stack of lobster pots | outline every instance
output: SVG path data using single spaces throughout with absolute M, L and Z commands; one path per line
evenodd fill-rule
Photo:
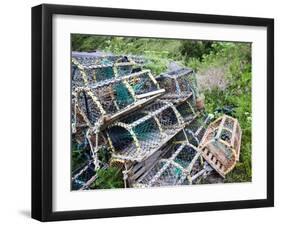
M 150 70 L 146 68 L 146 61 L 143 57 L 106 55 L 99 53 L 84 53 L 72 52 L 72 138 L 78 146 L 83 147 L 88 150 L 88 154 L 80 153 L 82 161 L 78 168 L 73 170 L 72 183 L 75 189 L 88 189 L 97 177 L 96 173 L 100 168 L 117 167 L 123 172 L 124 187 L 143 187 L 166 186 L 198 183 L 202 178 L 207 177 L 213 170 L 223 177 L 232 170 L 239 158 L 241 138 L 241 130 L 237 120 L 225 115 L 216 119 L 210 114 L 205 114 L 203 101 L 197 90 L 196 77 L 194 71 L 189 68 L 176 66 L 164 73 L 157 76 L 152 74 Z

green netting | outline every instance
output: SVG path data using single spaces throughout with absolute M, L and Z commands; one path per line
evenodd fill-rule
M 182 175 L 182 170 L 180 168 L 176 167 L 174 167 L 173 170 L 173 172 L 176 176 L 177 177 Z
M 158 134 L 158 137 L 160 132 L 157 125 L 153 119 L 150 119 L 138 125 L 133 129 L 138 139 L 141 141 L 153 140 Z
M 134 100 L 132 96 L 127 88 L 123 83 L 119 83 L 119 84 L 114 85 L 114 89 L 116 92 L 116 101 L 119 107 L 123 107 L 128 105 L 134 102 Z
M 157 90 L 157 87 L 151 80 L 148 76 L 147 74 L 141 76 L 136 80 L 138 81 L 129 81 L 129 82 L 132 87 L 134 91 L 137 95 L 145 93 L 150 92 Z
M 131 135 L 128 130 L 124 129 L 126 128 L 118 127 L 117 126 L 109 129 L 108 132 L 109 135 L 113 145 L 116 151 L 121 151 L 125 148 L 132 144 L 133 143 L 133 139 Z
M 191 162 L 195 156 L 196 155 L 196 151 L 192 148 L 188 147 L 187 148 L 183 148 L 185 149 L 183 150 L 178 154 L 174 160 L 174 162 L 178 163 L 180 165 L 184 168 L 188 167 L 188 166 Z
M 93 72 L 96 79 L 96 82 L 99 82 L 104 80 L 109 79 L 114 77 L 114 72 L 112 67 L 106 67 L 104 68 L 99 68 L 94 70 L 94 72 Z
M 138 93 L 141 89 L 142 91 L 142 88 L 145 83 L 145 81 L 142 82 L 138 83 L 137 82 L 134 86 L 133 84 L 133 90 L 136 92 L 134 93 Z
M 93 72 L 96 79 L 96 82 L 98 82 L 115 77 L 113 67 L 103 67 L 101 68 L 95 69 L 94 72 Z M 112 64 L 109 60 L 105 59 L 101 61 L 101 64 L 105 65 L 108 64 Z
M 195 115 L 193 115 L 194 111 L 187 102 L 183 102 L 183 103 L 179 105 L 176 107 L 179 112 L 182 116 L 184 118 L 191 118 Z
M 128 65 L 129 66 L 119 66 L 117 69 L 118 74 L 117 72 L 117 74 L 118 76 L 122 76 L 127 75 L 132 73 L 132 66 Z

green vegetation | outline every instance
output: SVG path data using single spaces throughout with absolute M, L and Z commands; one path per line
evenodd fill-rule
M 251 181 L 251 177 L 252 173 L 251 168 L 251 119 L 252 114 L 251 99 L 251 48 L 250 44 L 234 43 L 216 43 L 212 45 L 216 50 L 216 52 L 211 51 L 208 55 L 204 55 L 202 60 L 194 59 L 194 58 L 189 61 L 188 65 L 196 69 L 199 75 L 214 68 L 223 68 L 223 74 L 226 81 L 227 85 L 221 89 L 214 87 L 208 90 L 203 90 L 206 99 L 205 100 L 206 110 L 211 113 L 216 111 L 219 108 L 226 107 L 233 110 L 232 115 L 239 120 L 242 131 L 242 138 L 240 159 L 233 171 L 226 176 L 225 182 L 240 182 Z M 223 113 L 220 113 L 215 116 L 218 116 Z
M 71 162 L 72 166 L 71 166 L 73 171 L 77 169 L 78 169 L 84 165 L 85 161 L 86 158 L 87 160 L 87 154 L 89 157 L 89 153 L 90 151 L 88 147 L 84 148 L 79 147 L 79 145 L 74 141 L 76 140 L 72 139 L 72 144 L 71 157 L 72 161 Z
M 114 54 L 128 54 L 144 56 L 148 61 L 146 67 L 152 70 L 152 73 L 156 75 L 167 70 L 169 62 L 173 61 L 180 65 L 184 65 L 192 68 L 197 72 L 199 91 L 204 94 L 205 98 L 206 111 L 212 113 L 222 108 L 231 109 L 227 112 L 238 119 L 242 130 L 242 142 L 241 147 L 240 160 L 233 171 L 227 175 L 225 182 L 240 182 L 251 181 L 251 119 L 252 115 L 251 98 L 251 43 L 245 43 L 222 42 L 204 41 L 178 40 L 142 38 L 109 37 L 101 36 L 82 35 L 76 34 L 72 36 L 72 46 L 74 51 L 93 51 L 97 50 L 105 52 L 110 52 Z M 101 178 L 94 183 L 95 188 L 104 186 L 108 188 L 121 185 L 120 181 L 114 184 L 110 175 L 120 179 L 116 170 L 110 168 L 109 171 L 101 170 L 98 173 Z M 218 111 L 217 117 L 223 113 Z
M 105 189 L 118 188 L 122 188 L 124 187 L 123 180 L 123 176 L 122 171 L 118 168 L 114 167 L 110 167 L 106 169 L 101 169 L 97 171 L 97 178 L 91 186 L 91 188 L 96 189 Z

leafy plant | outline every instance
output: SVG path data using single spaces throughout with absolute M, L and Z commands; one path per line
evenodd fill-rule
M 223 43 L 218 45 L 219 50 L 214 53 L 213 52 L 205 56 L 202 62 L 196 62 L 197 71 L 199 72 L 206 69 L 206 68 L 226 66 L 225 77 L 229 80 L 228 85 L 225 90 L 216 89 L 204 91 L 206 110 L 212 114 L 217 108 L 221 108 L 226 106 L 230 106 L 234 108 L 233 115 L 239 121 L 242 131 L 242 137 L 240 159 L 233 171 L 226 176 L 225 182 L 236 182 L 251 181 L 252 176 L 251 155 L 251 119 L 252 112 L 251 101 L 252 97 L 251 88 L 251 46 L 247 43 Z
M 103 147 L 99 149 L 98 154 L 98 158 L 101 162 L 106 163 L 108 163 L 111 156 L 110 151 L 105 147 Z
M 119 188 L 123 188 L 124 186 L 123 177 L 122 173 L 120 169 L 116 167 L 110 167 L 106 169 L 101 169 L 97 171 L 97 178 L 90 187 L 93 189 L 104 189 Z

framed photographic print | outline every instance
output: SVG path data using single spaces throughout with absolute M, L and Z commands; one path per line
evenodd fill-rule
M 202 211 L 265 207 L 274 206 L 274 31 L 274 19 L 194 14 L 183 13 L 43 4 L 32 8 L 32 217 L 41 221 L 64 220 Z

